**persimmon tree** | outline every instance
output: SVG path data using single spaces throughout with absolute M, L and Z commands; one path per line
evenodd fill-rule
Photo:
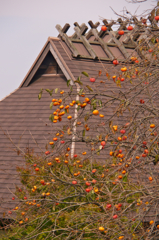
M 18 168 L 22 184 L 21 191 L 18 187 L 13 200 L 18 199 L 18 205 L 7 214 L 14 217 L 14 223 L 10 225 L 10 232 L 7 239 L 108 239 L 158 239 L 159 234 L 158 205 L 159 198 L 158 163 L 159 159 L 158 148 L 159 141 L 158 133 L 159 103 L 158 99 L 159 93 L 159 54 L 158 31 L 149 31 L 148 36 L 140 39 L 135 54 L 139 49 L 144 58 L 133 54 L 128 61 L 120 63 L 116 60 L 112 61 L 113 71 L 106 68 L 106 65 L 101 62 L 101 68 L 95 77 L 84 71 L 72 86 L 72 80 L 67 81 L 68 92 L 56 89 L 55 92 L 47 89 L 51 96 L 50 107 L 53 111 L 49 118 L 55 128 L 58 121 L 60 126 L 48 144 L 46 151 L 43 155 L 37 156 L 29 150 L 24 155 L 26 166 Z M 70 113 L 70 108 L 74 109 L 74 115 Z M 59 90 L 61 97 L 56 98 Z M 114 86 L 112 91 L 109 85 Z M 81 146 L 76 150 L 77 145 Z M 39 96 L 40 100 L 42 92 Z

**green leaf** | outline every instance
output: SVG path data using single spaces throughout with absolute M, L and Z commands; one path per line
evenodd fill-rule
M 95 153 L 98 155 L 100 155 L 100 150 L 99 150 Z
M 123 178 L 123 182 L 127 182 L 127 173 Z
M 99 106 L 102 107 L 102 101 L 101 100 L 97 101 L 99 102 Z
M 43 87 L 41 90 L 40 88 L 40 94 L 39 92 L 38 99 L 40 100 L 42 96 L 43 91 Z
M 89 76 L 87 72 L 83 72 L 81 73 L 87 77 L 89 77 Z
M 157 163 L 159 159 L 159 155 L 156 155 L 155 158 L 154 163 L 155 161 L 155 166 L 156 164 Z
M 77 111 L 79 111 L 80 107 L 79 105 L 77 108 Z
M 84 138 L 85 134 L 85 130 L 84 128 L 82 135 Z
M 58 88 L 56 88 L 55 91 L 55 93 L 58 93 Z
M 70 84 L 70 81 L 72 80 L 67 80 L 67 86 L 71 85 Z
M 51 102 L 50 104 L 50 108 L 51 110 L 53 106 L 53 102 Z
M 82 94 L 84 89 L 80 89 L 79 94 L 80 96 Z
M 44 90 L 50 94 L 50 96 L 52 96 L 53 90 L 52 88 L 52 90 L 46 89 Z
M 40 100 L 42 96 L 42 93 L 39 93 L 38 98 Z
M 91 101 L 91 105 L 95 104 L 97 101 L 97 99 L 92 99 Z
M 97 107 L 95 103 L 93 105 L 93 110 L 97 109 L 95 108 Z
M 52 113 L 49 117 L 49 120 L 52 121 L 53 121 L 53 117 L 54 118 Z
M 93 91 L 93 89 L 88 85 L 85 86 L 91 91 Z
M 154 36 L 151 40 L 152 43 L 155 43 L 156 38 L 155 40 Z
M 75 82 L 81 85 L 83 85 L 83 84 L 80 80 L 80 75 L 77 80 Z
M 72 85 L 70 88 L 71 92 L 73 89 Z

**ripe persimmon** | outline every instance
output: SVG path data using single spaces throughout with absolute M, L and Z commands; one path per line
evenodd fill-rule
M 91 100 L 89 98 L 85 98 L 85 102 L 89 102 Z
M 113 63 L 114 65 L 118 65 L 119 63 L 116 59 L 114 61 L 113 59 Z
M 124 35 L 124 31 L 123 30 L 119 30 L 118 33 L 120 35 Z
M 134 29 L 133 28 L 132 26 L 128 26 L 127 29 L 128 30 L 130 31 Z
M 98 231 L 104 231 L 105 230 L 104 227 L 100 226 L 98 229 L 100 230 Z
M 121 68 L 122 73 L 123 72 L 126 72 L 128 70 L 126 69 L 128 68 L 125 67 Z
M 104 25 L 101 27 L 101 31 L 106 31 L 107 29 L 108 28 Z
M 99 113 L 99 111 L 98 110 L 94 110 L 93 113 L 93 115 L 98 115 Z
M 152 181 L 154 179 L 151 177 L 149 177 L 149 181 Z

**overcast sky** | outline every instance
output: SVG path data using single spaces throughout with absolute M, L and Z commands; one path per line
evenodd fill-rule
M 73 23 L 75 22 L 87 24 L 90 19 L 94 22 L 100 21 L 102 24 L 101 17 L 108 19 L 115 19 L 119 18 L 112 12 L 110 5 L 117 13 L 121 14 L 125 6 L 133 15 L 136 11 L 137 16 L 147 9 L 152 9 L 156 4 L 156 0 L 148 0 L 144 3 L 136 4 L 132 4 L 125 0 L 52 0 L 0 0 L 0 100 L 9 94 L 17 88 L 18 88 L 46 41 L 49 36 L 57 37 L 58 33 L 55 27 L 59 23 L 62 27 L 66 23 L 70 23 L 71 29 L 67 32 L 70 36 L 73 31 Z

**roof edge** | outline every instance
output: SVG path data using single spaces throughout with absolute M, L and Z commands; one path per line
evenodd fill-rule
M 20 88 L 18 88 L 14 90 L 9 94 L 0 100 L 0 102 L 4 100 L 8 97 L 19 89 Z
M 36 63 L 40 57 L 47 46 L 50 41 L 48 40 L 50 39 L 48 39 L 42 49 L 33 63 L 28 72 L 21 83 L 19 87 L 20 89 L 22 87 L 29 75 L 33 69 Z

